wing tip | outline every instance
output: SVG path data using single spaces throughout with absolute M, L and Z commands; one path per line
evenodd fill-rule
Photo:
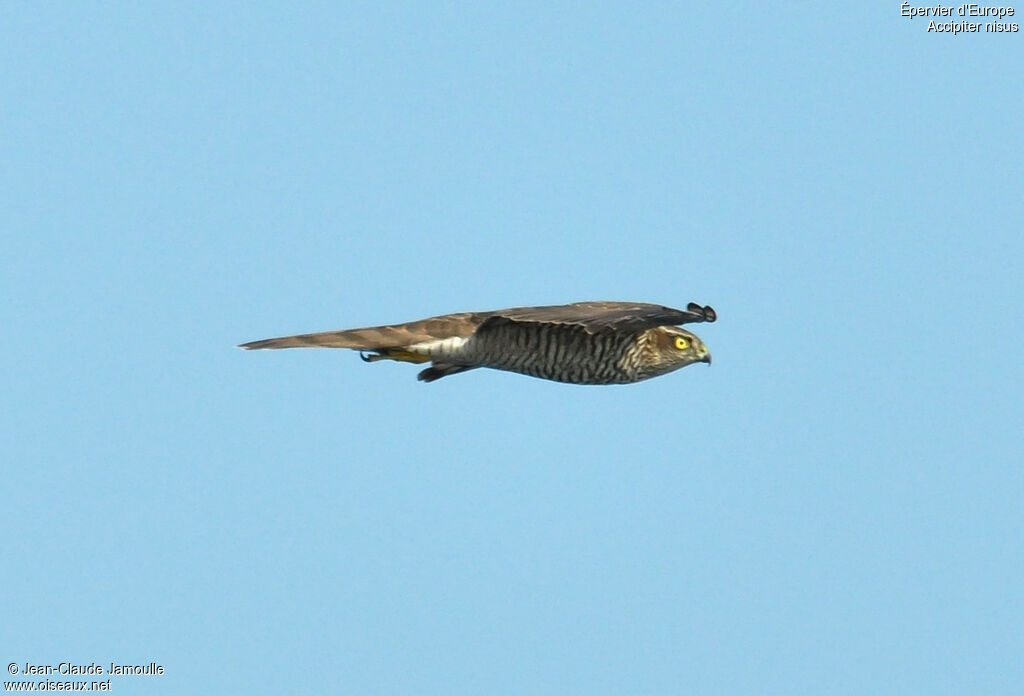
M 687 306 L 687 312 L 693 313 L 699 317 L 696 321 L 711 323 L 717 321 L 717 314 L 713 308 L 709 305 L 702 306 L 694 302 L 690 302 Z

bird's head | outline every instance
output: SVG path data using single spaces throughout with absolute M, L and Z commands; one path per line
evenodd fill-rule
M 661 374 L 699 362 L 711 364 L 711 355 L 705 343 L 697 336 L 691 332 L 676 326 L 660 326 L 649 330 L 648 335 L 651 365 L 656 374 Z

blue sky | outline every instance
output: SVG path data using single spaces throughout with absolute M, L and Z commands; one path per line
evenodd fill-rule
M 1021 395 L 1024 51 L 1019 34 L 934 35 L 892 3 L 648 5 L 641 10 L 597 3 L 481 4 L 7 3 L 0 7 L 0 327 L 3 476 L 0 654 L 10 663 L 161 663 L 164 676 L 112 678 L 116 693 L 570 694 L 1019 694 L 1024 687 L 1024 486 Z M 450 312 L 593 299 L 713 304 L 720 321 L 697 329 L 716 361 L 633 386 L 574 387 L 484 369 L 422 385 L 408 364 L 363 364 L 349 351 L 240 352 L 235 344 L 268 336 L 405 321 Z

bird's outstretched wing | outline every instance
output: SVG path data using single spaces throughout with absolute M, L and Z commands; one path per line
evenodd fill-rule
M 709 306 L 703 306 L 690 302 L 685 311 L 653 304 L 639 303 L 594 301 L 552 306 L 510 308 L 482 314 L 485 320 L 481 328 L 489 328 L 507 322 L 518 322 L 578 326 L 590 333 L 606 331 L 638 331 L 659 326 L 703 322 L 715 322 L 716 312 Z

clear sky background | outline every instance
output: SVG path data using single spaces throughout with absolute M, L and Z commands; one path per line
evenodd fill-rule
M 114 693 L 567 694 L 1019 694 L 1024 692 L 1024 471 L 1021 346 L 1024 341 L 1024 34 L 935 35 L 892 3 L 507 4 L 395 3 L 3 3 L 0 7 L 0 441 L 3 477 L 0 651 L 4 663 L 161 663 L 164 677 L 113 677 Z M 712 304 L 720 321 L 698 328 L 715 361 L 632 386 L 580 388 L 484 369 L 423 385 L 409 364 L 362 364 L 352 351 L 240 352 L 236 343 L 276 335 L 406 321 L 443 313 L 593 299 Z

